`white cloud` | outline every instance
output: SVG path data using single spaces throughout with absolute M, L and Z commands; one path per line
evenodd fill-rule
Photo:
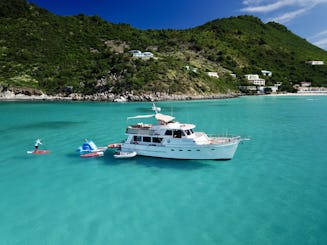
M 271 3 L 271 1 L 264 1 L 267 3 L 265 4 L 258 5 L 257 3 L 252 3 L 244 4 L 248 6 L 242 9 L 243 12 L 258 13 L 265 13 L 274 11 L 279 9 L 283 7 L 293 5 L 296 0 L 285 0 L 281 1 L 279 0 Z
M 256 13 L 260 14 L 271 13 L 276 15 L 275 17 L 271 17 L 270 20 L 273 20 L 277 22 L 284 23 L 292 20 L 293 19 L 306 13 L 311 9 L 319 4 L 327 3 L 327 0 L 243 0 L 242 3 L 245 7 L 240 11 L 248 13 Z
M 314 42 L 313 43 L 313 44 L 323 49 L 327 50 L 327 37 L 318 41 Z
M 283 7 L 304 8 L 311 8 L 319 4 L 327 3 L 327 0 L 243 0 L 242 3 L 245 7 L 240 10 L 244 12 L 257 13 L 265 13 L 274 11 L 282 9 Z
M 327 50 L 327 30 L 323 30 L 325 31 L 322 31 L 316 34 L 309 38 L 310 42 L 317 46 L 319 46 L 319 47 Z
M 318 33 L 311 37 L 312 39 L 321 38 L 323 36 L 327 36 L 327 30 L 323 30 L 325 31 L 322 31 Z
M 282 14 L 282 15 L 270 18 L 269 17 L 269 21 L 273 21 L 281 23 L 285 23 L 290 21 L 295 18 L 303 14 L 308 12 L 311 8 L 312 7 L 307 7 L 309 8 L 303 8 L 288 12 Z

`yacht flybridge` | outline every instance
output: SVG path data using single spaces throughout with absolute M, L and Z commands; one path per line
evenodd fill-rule
M 180 159 L 216 159 L 225 160 L 232 159 L 235 153 L 241 139 L 239 136 L 235 137 L 217 137 L 219 136 L 209 137 L 205 132 L 195 132 L 194 130 L 196 126 L 193 124 L 189 124 L 176 122 L 172 116 L 159 113 L 160 109 L 153 104 L 152 108 L 156 113 L 152 115 L 141 115 L 127 118 L 128 121 L 132 119 L 141 119 L 154 117 L 158 122 L 155 124 L 145 124 L 141 122 L 127 126 L 126 131 L 127 139 L 120 144 L 120 152 L 136 152 L 137 155 L 165 158 Z

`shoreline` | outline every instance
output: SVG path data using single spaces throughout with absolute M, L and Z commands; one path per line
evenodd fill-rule
M 196 100 L 217 99 L 221 99 L 234 98 L 242 95 L 237 93 L 218 94 L 196 95 L 167 94 L 165 93 L 151 93 L 140 95 L 136 95 L 128 93 L 124 94 L 120 94 L 102 93 L 91 95 L 71 94 L 67 96 L 61 95 L 55 95 L 53 96 L 44 94 L 36 95 L 16 94 L 10 91 L 0 93 L 0 101 L 38 101 L 85 101 L 92 102 L 90 101 L 99 102 L 144 102 L 167 101 L 177 101 Z
M 199 100 L 222 99 L 237 98 L 235 97 L 249 96 L 237 93 L 218 94 L 198 95 L 190 95 L 170 94 L 160 93 L 139 95 L 127 94 L 123 95 L 107 94 L 83 95 L 79 94 L 70 94 L 69 96 L 57 95 L 51 96 L 53 95 L 40 94 L 42 95 L 35 95 L 15 94 L 11 91 L 8 91 L 0 93 L 0 102 L 21 101 L 83 101 L 92 102 L 90 101 L 99 102 L 144 102 L 167 101 L 176 101 Z M 250 95 L 253 96 L 266 96 L 270 97 L 289 96 L 327 96 L 327 92 L 312 92 L 308 93 L 287 93 L 260 95 Z
M 267 96 L 327 96 L 327 92 L 314 92 L 310 93 L 289 93 L 281 94 L 283 93 L 279 94 L 274 94 L 264 95 Z

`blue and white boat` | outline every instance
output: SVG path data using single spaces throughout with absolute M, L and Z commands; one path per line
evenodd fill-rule
M 78 147 L 76 151 L 80 153 L 80 154 L 84 154 L 98 152 L 104 152 L 106 151 L 108 147 L 106 146 L 101 147 L 97 147 L 95 143 L 91 140 L 90 141 L 86 140 L 85 141 L 80 147 Z

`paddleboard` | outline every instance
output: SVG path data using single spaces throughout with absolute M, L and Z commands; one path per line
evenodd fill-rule
M 50 152 L 50 150 L 36 150 L 32 151 L 27 151 L 28 154 L 49 154 Z

